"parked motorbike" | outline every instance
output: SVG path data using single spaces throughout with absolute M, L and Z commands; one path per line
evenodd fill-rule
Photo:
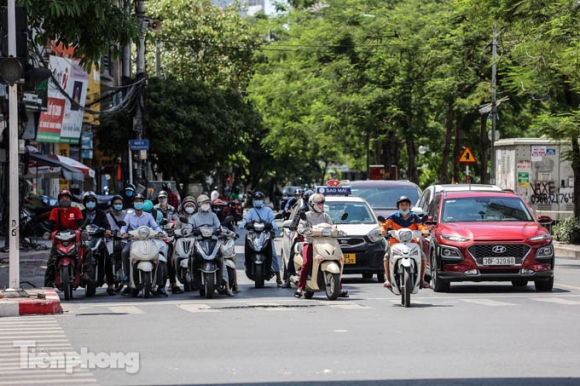
M 273 278 L 275 274 L 271 269 L 272 259 L 272 226 L 261 221 L 254 221 L 246 224 L 246 228 L 248 232 L 246 236 L 245 247 L 245 268 L 246 276 L 251 280 L 255 282 L 255 288 L 260 288 L 264 287 L 264 282 Z
M 141 226 L 138 228 L 128 232 L 134 239 L 132 242 L 130 250 L 130 258 L 131 266 L 130 279 L 131 295 L 136 298 L 142 289 L 144 298 L 149 298 L 152 293 L 152 289 L 156 270 L 156 264 L 158 263 L 160 256 L 158 243 L 154 241 L 158 236 L 156 231 L 146 226 Z
M 337 229 L 336 225 L 332 225 L 327 223 L 322 223 L 314 226 L 311 233 L 313 254 L 312 270 L 307 281 L 304 291 L 304 295 L 308 299 L 312 298 L 315 292 L 325 291 L 326 295 L 329 300 L 336 300 L 340 293 L 340 285 L 344 262 L 343 254 L 337 238 L 345 233 Z M 294 263 L 296 272 L 300 272 L 303 262 L 302 251 L 304 243 L 300 242 L 295 245 Z M 298 274 L 290 277 L 291 282 L 298 285 Z
M 71 300 L 73 297 L 73 291 L 81 285 L 81 273 L 84 253 L 84 249 L 81 243 L 86 240 L 86 232 L 69 230 L 53 231 L 51 237 L 56 252 L 55 271 L 55 279 L 54 281 L 56 288 L 63 292 L 66 300 Z M 88 286 L 85 288 L 89 291 Z
M 397 230 L 389 230 L 389 235 L 399 241 L 399 243 L 393 244 L 390 248 L 389 255 L 390 281 L 392 285 L 390 290 L 396 295 L 401 295 L 401 302 L 404 307 L 410 307 L 411 303 L 411 294 L 418 294 L 421 281 L 420 279 L 421 261 L 421 249 L 419 244 L 412 241 L 414 239 L 419 240 L 422 236 L 422 232 L 418 230 L 413 230 L 406 228 L 402 228 Z

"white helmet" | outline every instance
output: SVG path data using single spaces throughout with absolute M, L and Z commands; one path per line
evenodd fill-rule
M 211 202 L 210 198 L 206 195 L 201 194 L 203 195 L 198 196 L 197 201 L 198 207 L 201 212 L 209 212 L 211 209 Z
M 316 212 L 320 213 L 324 212 L 324 205 L 325 199 L 324 195 L 320 194 L 313 194 L 309 199 L 309 204 L 312 210 Z

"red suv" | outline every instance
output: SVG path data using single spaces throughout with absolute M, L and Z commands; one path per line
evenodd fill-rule
M 431 235 L 423 241 L 423 249 L 430 258 L 430 268 L 434 291 L 445 292 L 450 289 L 450 282 L 469 281 L 511 281 L 514 286 L 525 286 L 533 280 L 537 291 L 551 291 L 553 287 L 554 273 L 554 252 L 551 235 L 538 221 L 529 207 L 521 197 L 512 191 L 495 191 L 491 192 L 475 191 L 449 192 L 442 191 L 432 201 L 424 218 L 431 231 Z

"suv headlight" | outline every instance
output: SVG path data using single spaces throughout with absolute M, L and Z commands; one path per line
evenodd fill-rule
M 527 240 L 531 241 L 535 241 L 533 242 L 540 241 L 551 241 L 552 236 L 548 233 L 545 233 L 540 235 L 532 237 Z
M 371 230 L 368 235 L 369 240 L 373 243 L 381 241 L 383 238 L 383 237 L 380 233 L 379 228 L 374 228 L 376 229 Z
M 536 255 L 536 258 L 551 258 L 554 256 L 552 243 L 551 244 L 538 248 Z
M 444 246 L 440 246 L 440 254 L 441 258 L 446 259 L 451 259 L 462 260 L 463 256 L 459 249 L 455 248 L 456 247 Z
M 456 235 L 450 235 L 442 234 L 441 237 L 442 238 L 446 240 L 457 242 L 466 242 L 470 240 L 469 238 Z

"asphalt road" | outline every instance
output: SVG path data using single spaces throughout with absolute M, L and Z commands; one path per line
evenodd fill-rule
M 311 300 L 293 298 L 294 289 L 278 289 L 272 281 L 262 289 L 256 289 L 244 275 L 242 257 L 238 255 L 238 271 L 242 292 L 233 298 L 222 296 L 207 301 L 192 293 L 148 300 L 106 295 L 102 289 L 94 299 L 85 299 L 81 290 L 73 302 L 63 302 L 64 314 L 57 316 L 0 319 L 0 359 L 0 384 L 77 384 L 132 385 L 250 383 L 272 384 L 513 385 L 580 385 L 580 260 L 557 259 L 555 290 L 550 293 L 536 293 L 533 283 L 522 289 L 499 283 L 468 283 L 452 285 L 452 292 L 443 294 L 424 289 L 412 298 L 413 306 L 407 309 L 400 306 L 400 300 L 373 280 L 364 280 L 358 276 L 345 276 L 344 285 L 352 297 L 330 302 L 320 292 Z M 21 369 L 23 357 L 27 367 L 40 367 L 33 359 L 43 355 L 53 358 L 65 352 L 88 353 L 105 369 L 72 367 L 72 375 L 64 370 Z M 22 340 L 32 340 L 37 347 L 23 346 Z

